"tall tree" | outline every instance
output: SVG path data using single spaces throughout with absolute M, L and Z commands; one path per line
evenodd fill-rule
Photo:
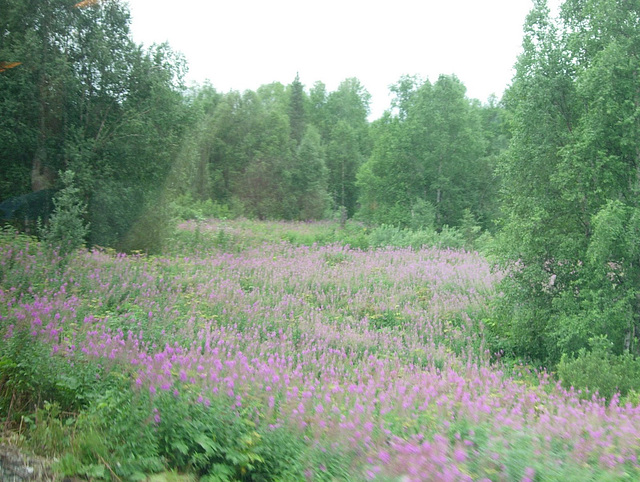
M 297 205 L 299 210 L 298 217 L 303 220 L 316 219 L 321 219 L 329 206 L 330 197 L 327 191 L 328 179 L 328 170 L 325 163 L 325 154 L 320 135 L 316 128 L 310 125 L 307 129 L 296 152 L 296 161 L 292 177 L 292 186 L 297 198 Z
M 114 244 L 127 233 L 157 186 L 163 186 L 186 122 L 181 80 L 183 62 L 166 45 L 144 50 L 134 44 L 129 34 L 129 13 L 125 5 L 115 0 L 85 3 L 86 8 L 78 8 L 78 2 L 63 0 L 28 1 L 1 0 L 2 18 L 0 25 L 0 58 L 19 58 L 23 64 L 0 74 L 0 139 L 6 142 L 0 155 L 0 174 L 1 198 L 56 185 L 56 172 L 69 169 L 75 172 L 77 185 L 88 204 L 87 216 L 91 219 L 91 243 Z
M 359 189 L 360 216 L 377 224 L 387 224 L 399 226 L 408 226 L 412 224 L 412 206 L 422 198 L 421 179 L 417 174 L 420 170 L 416 163 L 416 157 L 411 155 L 412 151 L 411 139 L 401 116 L 393 116 L 388 112 L 374 123 L 371 131 L 374 142 L 371 156 L 360 168 L 357 174 L 357 181 Z
M 502 262 L 511 274 L 505 283 L 505 330 L 516 353 L 556 362 L 562 353 L 571 353 L 587 346 L 590 338 L 606 334 L 613 343 L 617 352 L 637 349 L 640 283 L 640 255 L 632 241 L 638 233 L 638 204 L 640 157 L 638 148 L 640 91 L 637 75 L 640 68 L 640 35 L 635 26 L 640 15 L 640 3 L 620 0 L 567 0 L 563 6 L 559 25 L 551 22 L 545 1 L 537 1 L 527 20 L 522 54 L 517 63 L 515 80 L 506 98 L 513 125 L 513 134 L 509 154 L 500 165 L 500 172 L 504 182 L 504 210 L 507 216 L 503 236 Z
M 434 209 L 436 227 L 459 224 L 467 208 L 477 216 L 482 214 L 480 199 L 487 188 L 485 149 L 486 145 L 479 116 L 480 107 L 465 97 L 465 86 L 454 76 L 441 76 L 434 85 L 427 81 L 416 88 L 413 79 L 403 78 L 395 89 L 398 94 L 395 116 L 388 115 L 373 132 L 377 134 L 372 155 L 360 176 L 362 195 L 363 213 L 380 222 L 397 225 L 410 225 L 416 212 L 429 205 Z
M 369 125 L 367 118 L 369 111 L 370 95 L 356 78 L 350 78 L 342 81 L 337 90 L 328 94 L 324 103 L 321 108 L 323 112 L 321 125 L 318 127 L 327 145 L 327 166 L 329 170 L 329 191 L 336 206 L 343 206 L 350 217 L 356 212 L 358 192 L 357 194 L 356 175 L 359 168 L 370 153 Z
M 310 90 L 309 95 L 309 102 L 310 106 L 309 117 L 310 121 L 320 131 L 321 136 L 325 137 L 326 121 L 326 106 L 328 93 L 325 84 L 319 81 L 317 81 Z
M 264 112 L 259 126 L 255 133 L 256 141 L 250 154 L 251 158 L 239 182 L 235 196 L 242 203 L 246 215 L 263 219 L 296 219 L 298 210 L 291 180 L 294 166 L 288 119 L 286 115 L 276 111 Z
M 297 145 L 300 145 L 306 129 L 306 97 L 303 84 L 300 82 L 298 73 L 289 88 L 289 94 L 288 111 L 291 133 L 291 137 L 295 140 Z
M 329 170 L 329 191 L 336 206 L 345 207 L 348 215 L 352 216 L 356 211 L 358 193 L 356 181 L 357 171 L 366 159 L 359 137 L 359 133 L 356 127 L 341 119 L 334 125 L 330 131 L 327 147 L 327 166 Z
M 1 155 L 3 167 L 0 184 L 8 191 L 0 193 L 0 198 L 21 194 L 26 190 L 38 190 L 52 185 L 54 173 L 63 167 L 62 143 L 53 141 L 54 137 L 60 139 L 66 129 L 64 113 L 64 102 L 71 97 L 69 89 L 73 71 L 61 48 L 69 38 L 69 30 L 76 27 L 78 13 L 73 10 L 69 2 L 50 0 L 39 2 L 25 2 L 14 0 L 1 0 L 0 9 L 3 13 L 0 20 L 0 59 L 20 59 L 21 66 L 4 72 L 0 76 L 0 137 L 3 147 Z

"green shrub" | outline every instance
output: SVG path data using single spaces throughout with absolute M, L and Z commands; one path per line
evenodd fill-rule
M 299 431 L 285 425 L 274 426 L 263 423 L 257 424 L 255 418 L 260 407 L 232 407 L 224 397 L 209 400 L 197 399 L 184 389 L 179 395 L 167 392 L 160 392 L 154 400 L 157 410 L 155 414 L 158 452 L 172 469 L 196 474 L 204 481 L 234 481 L 305 480 L 305 470 L 324 467 L 314 480 L 348 480 L 350 465 L 353 461 L 353 455 L 344 450 L 334 449 L 304 440 Z
M 35 289 L 44 284 L 53 268 L 50 257 L 45 254 L 42 245 L 35 237 L 18 233 L 12 226 L 4 226 L 0 232 L 0 256 L 3 260 L 0 264 L 0 285 L 10 288 L 18 295 Z M 34 277 L 34 273 L 38 273 L 38 277 Z M 0 313 L 2 313 L 2 307 L 0 307 Z
M 462 237 L 464 241 L 467 246 L 473 246 L 475 242 L 482 233 L 482 229 L 472 211 L 468 208 L 463 210 L 463 215 L 459 223 L 458 228 Z
M 557 369 L 557 373 L 564 387 L 584 390 L 582 396 L 587 398 L 596 392 L 609 401 L 618 391 L 622 397 L 640 389 L 640 361 L 630 354 L 616 355 L 611 354 L 612 344 L 605 336 L 590 339 L 591 350 L 581 349 L 575 359 L 563 354 Z
M 261 454 L 263 443 L 254 423 L 249 416 L 238 413 L 223 400 L 214 399 L 211 405 L 207 402 L 194 400 L 187 394 L 176 396 L 172 393 L 164 392 L 158 395 L 155 401 L 157 408 L 157 435 L 159 451 L 171 467 L 205 476 L 210 480 L 235 480 L 248 473 L 259 474 L 268 469 L 265 465 L 265 459 Z
M 435 207 L 429 202 L 421 198 L 417 198 L 411 209 L 411 217 L 409 223 L 409 227 L 414 230 L 433 230 L 435 225 L 436 217 Z
M 411 247 L 415 249 L 420 249 L 424 247 L 430 247 L 460 249 L 465 247 L 466 243 L 462 234 L 458 229 L 445 226 L 439 231 L 430 228 L 414 230 L 387 225 L 382 225 L 372 230 L 369 236 L 369 244 L 374 247 Z
M 369 242 L 371 246 L 378 247 L 387 247 L 392 246 L 401 247 L 406 246 L 406 231 L 395 226 L 387 225 L 384 224 L 372 230 L 369 236 Z
M 63 412 L 74 412 L 87 405 L 89 397 L 94 388 L 101 369 L 95 364 L 90 363 L 78 356 L 73 360 L 73 364 L 65 358 L 51 354 L 51 347 L 35 339 L 27 330 L 16 327 L 12 336 L 5 338 L 0 346 L 0 416 L 18 423 L 23 415 L 34 412 L 37 408 L 42 407 L 45 401 L 57 404 Z
M 210 199 L 202 200 L 195 200 L 190 193 L 188 193 L 177 197 L 171 201 L 170 206 L 174 216 L 178 219 L 183 220 L 200 220 L 209 218 L 224 219 L 228 219 L 232 217 L 231 211 L 227 205 L 215 202 Z
M 65 475 L 80 475 L 91 478 L 96 477 L 95 472 L 114 475 L 125 480 L 146 480 L 145 474 L 162 471 L 165 465 L 159 454 L 152 404 L 148 391 L 138 391 L 131 388 L 129 380 L 115 373 L 103 383 L 106 388 L 94 398 L 91 405 L 78 418 L 76 435 L 66 461 Z

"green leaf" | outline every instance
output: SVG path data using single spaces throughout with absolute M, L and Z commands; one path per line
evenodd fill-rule
M 228 482 L 232 480 L 235 473 L 235 470 L 231 467 L 225 464 L 212 464 L 210 469 L 208 473 L 200 479 L 203 482 Z
M 216 453 L 220 446 L 212 439 L 203 433 L 199 433 L 194 439 L 196 443 L 202 447 L 205 452 L 205 454 L 210 455 Z
M 183 442 L 179 440 L 177 440 L 172 442 L 172 447 L 180 453 L 184 455 L 186 455 L 189 453 L 189 449 L 187 445 Z
M 87 476 L 93 478 L 104 479 L 106 476 L 106 468 L 102 465 L 93 464 L 95 465 L 89 465 L 84 467 L 83 473 Z

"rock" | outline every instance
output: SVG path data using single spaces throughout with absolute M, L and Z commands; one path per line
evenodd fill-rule
M 0 444 L 0 482 L 18 482 L 29 481 L 46 482 L 59 480 L 50 469 L 50 462 L 40 457 L 32 456 L 28 456 L 22 453 L 17 447 L 8 445 Z

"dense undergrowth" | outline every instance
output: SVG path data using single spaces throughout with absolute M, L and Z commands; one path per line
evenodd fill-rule
M 624 401 L 615 392 L 635 362 L 607 354 L 605 345 L 576 360 L 565 358 L 558 369 L 567 381 L 574 377 L 584 387 L 603 374 L 595 366 L 625 366 L 607 388 L 609 401 L 564 387 L 551 375 L 515 360 L 500 360 L 491 307 L 499 277 L 479 254 L 458 249 L 465 243 L 460 233 L 418 233 L 383 227 L 373 231 L 356 223 L 263 223 L 244 221 L 191 221 L 179 227 L 164 256 L 127 255 L 96 249 L 62 257 L 31 238 L 5 231 L 0 240 L 0 411 L 7 439 L 55 460 L 57 473 L 99 480 L 144 480 L 151 474 L 165 472 L 192 474 L 205 481 L 330 480 L 635 480 L 640 474 L 638 462 L 640 419 L 631 385 Z

